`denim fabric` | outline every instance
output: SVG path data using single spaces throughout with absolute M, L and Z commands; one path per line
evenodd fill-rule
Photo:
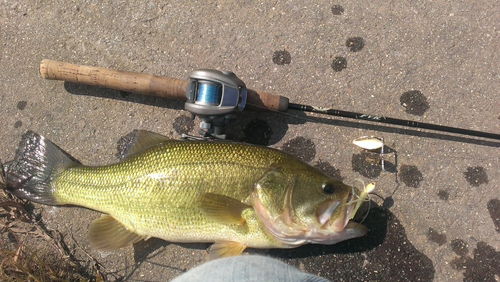
M 223 258 L 208 262 L 196 267 L 176 278 L 171 282 L 195 282 L 199 281 L 206 282 L 255 282 L 268 281 L 272 282 L 276 281 L 305 282 L 328 282 L 329 280 L 310 274 L 304 273 L 289 265 L 278 260 L 262 256 L 252 255 L 246 255 L 244 256 L 238 256 Z

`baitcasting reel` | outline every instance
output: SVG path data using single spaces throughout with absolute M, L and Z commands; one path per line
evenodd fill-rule
M 185 104 L 185 110 L 189 111 L 192 115 L 193 120 L 197 115 L 200 119 L 200 134 L 206 137 L 215 137 L 221 139 L 225 139 L 224 126 L 229 123 L 233 112 L 237 109 L 242 111 L 246 105 L 247 95 L 247 89 L 244 82 L 237 77 L 234 73 L 227 71 L 222 71 L 206 69 L 201 69 L 190 72 L 189 76 L 190 80 L 187 86 L 186 91 L 187 102 Z

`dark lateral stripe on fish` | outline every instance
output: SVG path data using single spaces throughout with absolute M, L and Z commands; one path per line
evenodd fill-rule
M 16 152 L 14 159 L 8 167 L 6 175 L 6 190 L 19 197 L 40 203 L 51 205 L 59 205 L 64 203 L 59 203 L 54 199 L 50 183 L 53 176 L 57 175 L 57 171 L 75 164 L 75 162 L 66 155 L 63 151 L 50 141 L 44 137 L 32 131 L 29 131 L 24 134 Z

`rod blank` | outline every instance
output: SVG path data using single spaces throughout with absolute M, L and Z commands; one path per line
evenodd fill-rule
M 472 136 L 481 137 L 498 140 L 500 140 L 500 134 L 491 133 L 472 130 L 453 127 L 437 125 L 433 124 L 400 119 L 387 117 L 383 117 L 353 112 L 331 109 L 318 108 L 311 106 L 299 104 L 289 103 L 288 108 L 290 109 L 302 111 L 313 112 L 335 116 L 364 120 L 375 122 L 397 125 L 409 127 L 426 129 Z

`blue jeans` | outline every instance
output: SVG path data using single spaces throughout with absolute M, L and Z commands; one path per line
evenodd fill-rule
M 277 281 L 304 282 L 328 282 L 328 280 L 315 275 L 305 273 L 283 262 L 267 257 L 255 255 L 246 255 L 223 258 L 207 262 L 194 268 L 174 279 L 172 282 L 194 282 L 198 281 L 205 282 L 246 282 Z

